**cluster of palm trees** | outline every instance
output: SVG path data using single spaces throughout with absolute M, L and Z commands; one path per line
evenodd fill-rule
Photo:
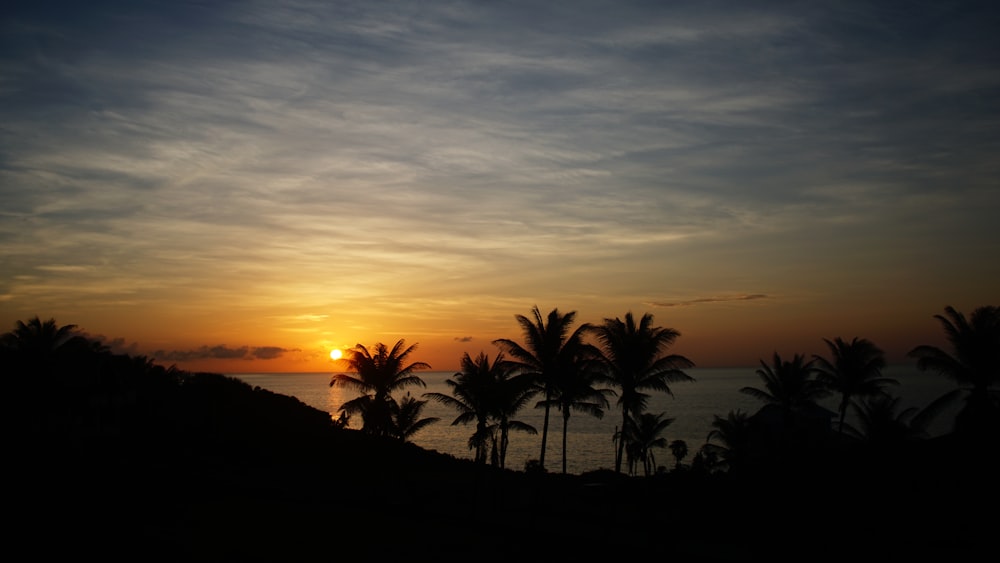
M 544 472 L 551 411 L 555 409 L 562 418 L 562 473 L 566 473 L 568 424 L 573 411 L 600 418 L 610 406 L 608 398 L 615 395 L 622 414 L 621 430 L 616 432 L 617 448 L 615 470 L 620 472 L 626 455 L 632 471 L 640 461 L 648 471 L 655 463 L 653 448 L 666 446 L 660 433 L 673 420 L 645 412 L 651 392 L 672 393 L 670 384 L 694 380 L 682 370 L 695 365 L 688 358 L 667 351 L 680 335 L 675 329 L 653 326 L 653 316 L 647 313 L 637 321 L 630 311 L 622 318 L 606 319 L 599 325 L 584 323 L 574 328 L 576 311 L 564 313 L 555 308 L 545 315 L 535 306 L 531 316 L 515 315 L 523 336 L 523 343 L 503 338 L 492 341 L 499 349 L 492 359 L 483 351 L 473 359 L 467 352 L 461 360 L 461 371 L 445 382 L 451 393 L 424 393 L 422 402 L 410 396 L 397 404 L 391 393 L 409 386 L 426 386 L 413 372 L 430 367 L 420 362 L 406 363 L 415 346 L 406 347 L 402 339 L 390 349 L 379 343 L 374 354 L 361 344 L 348 351 L 346 358 L 351 373 L 336 374 L 329 384 L 342 385 L 361 391 L 362 395 L 341 405 L 342 422 L 359 413 L 363 421 L 361 431 L 404 439 L 414 431 L 408 424 L 418 421 L 425 425 L 438 419 L 401 419 L 405 409 L 417 410 L 430 399 L 457 410 L 458 414 L 451 424 L 476 424 L 468 443 L 476 461 L 504 467 L 511 430 L 537 434 L 539 430 L 515 417 L 535 399 L 535 407 L 544 409 L 540 456 L 530 464 Z M 591 335 L 596 344 L 587 341 Z
M 1000 436 L 1000 306 L 977 307 L 968 319 L 949 305 L 943 315 L 934 315 L 944 330 L 951 351 L 928 345 L 917 346 L 909 352 L 919 370 L 936 372 L 958 386 L 925 406 L 900 409 L 900 398 L 890 390 L 901 382 L 881 375 L 886 363 L 882 350 L 867 339 L 824 339 L 831 355 L 827 358 L 816 354 L 809 360 L 798 353 L 788 360 L 775 353 L 770 364 L 762 362 L 757 372 L 764 384 L 764 388 L 744 387 L 740 391 L 761 401 L 765 406 L 755 415 L 732 410 L 725 417 L 715 416 L 706 444 L 698 454 L 727 469 L 746 465 L 752 456 L 766 450 L 791 450 L 809 441 L 813 447 L 830 436 L 828 424 L 813 432 L 808 431 L 809 423 L 825 418 L 817 401 L 831 395 L 837 396 L 836 435 L 878 451 L 927 438 L 930 423 L 949 408 L 957 406 L 957 413 L 951 433 L 962 437 L 996 439 Z M 772 413 L 770 443 L 761 443 L 765 409 Z M 853 410 L 855 425 L 845 423 L 848 410 Z
M 652 392 L 672 395 L 671 384 L 695 381 L 684 370 L 695 366 L 687 357 L 669 352 L 680 334 L 676 329 L 655 326 L 651 313 L 636 319 L 630 311 L 622 318 L 605 318 L 601 324 L 585 323 L 573 328 L 577 313 L 552 309 L 546 316 L 535 306 L 529 316 L 515 314 L 524 342 L 503 338 L 492 341 L 499 349 L 492 359 L 485 352 L 461 357 L 461 370 L 445 382 L 451 393 L 424 393 L 421 400 L 408 394 L 398 403 L 392 393 L 411 386 L 426 386 L 414 372 L 431 366 L 407 360 L 415 348 L 399 340 L 391 349 L 378 343 L 373 352 L 358 344 L 346 357 L 351 373 L 336 374 L 330 382 L 358 389 L 362 395 L 341 405 L 343 425 L 352 414 L 361 414 L 364 432 L 405 440 L 437 418 L 419 418 L 426 401 L 434 400 L 459 412 L 452 424 L 475 424 L 468 445 L 477 462 L 505 467 L 511 430 L 537 434 L 538 429 L 516 418 L 519 411 L 531 405 L 544 410 L 540 454 L 528 467 L 544 471 L 551 410 L 555 409 L 562 417 L 562 472 L 566 472 L 568 424 L 573 411 L 600 418 L 610 407 L 609 397 L 615 397 L 622 424 L 615 429 L 615 472 L 635 474 L 640 466 L 646 475 L 656 470 L 655 450 L 669 448 L 679 464 L 689 451 L 684 441 L 667 442 L 662 431 L 674 421 L 665 414 L 645 412 Z M 934 371 L 959 383 L 959 388 L 920 410 L 911 408 L 898 412 L 899 400 L 889 390 L 900 382 L 881 375 L 886 363 L 883 351 L 868 339 L 824 339 L 830 355 L 784 359 L 776 353 L 756 371 L 764 386 L 739 389 L 764 403 L 759 413 L 730 412 L 724 417 L 716 416 L 705 444 L 696 452 L 695 463 L 708 468 L 734 468 L 764 450 L 762 438 L 769 440 L 768 446 L 785 448 L 827 435 L 835 417 L 836 435 L 869 442 L 923 438 L 929 421 L 955 399 L 966 398 L 955 428 L 997 429 L 1000 375 L 1000 308 L 990 306 L 977 308 L 969 319 L 949 306 L 939 319 L 953 349 L 950 353 L 932 346 L 918 346 L 911 351 L 919 369 Z M 823 411 L 817 401 L 833 394 L 838 396 L 836 412 Z M 855 427 L 845 421 L 851 408 L 858 419 Z

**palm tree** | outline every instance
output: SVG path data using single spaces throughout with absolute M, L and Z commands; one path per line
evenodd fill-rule
M 847 435 L 875 446 L 877 450 L 914 440 L 926 438 L 928 418 L 921 415 L 926 412 L 914 407 L 899 410 L 901 399 L 887 394 L 881 394 L 868 397 L 852 404 L 858 421 L 857 427 L 847 425 Z
M 602 324 L 592 329 L 602 349 L 602 360 L 605 366 L 607 382 L 620 390 L 617 404 L 622 410 L 622 429 L 626 427 L 632 417 L 641 413 L 646 409 L 649 397 L 644 391 L 658 391 L 673 396 L 670 383 L 695 381 L 682 369 L 694 367 L 694 363 L 684 356 L 665 353 L 681 334 L 673 328 L 653 327 L 653 316 L 647 312 L 637 324 L 631 312 L 627 312 L 624 320 L 605 318 Z M 614 469 L 620 473 L 626 440 L 619 440 Z
M 828 395 L 829 391 L 813 377 L 816 372 L 814 360 L 806 361 L 803 355 L 795 354 L 792 360 L 782 360 L 779 354 L 775 352 L 770 366 L 761 360 L 761 368 L 756 369 L 756 374 L 764 381 L 764 389 L 746 386 L 740 389 L 740 392 L 761 400 L 766 404 L 776 405 L 787 419 L 804 409 L 815 405 L 818 400 Z
M 490 397 L 501 366 L 496 360 L 492 365 L 487 355 L 481 352 L 475 360 L 465 353 L 461 359 L 461 371 L 454 374 L 454 378 L 445 381 L 445 385 L 451 389 L 451 395 L 436 392 L 424 393 L 423 396 L 436 401 L 459 412 L 450 425 L 467 424 L 476 421 L 476 429 L 469 440 L 469 448 L 474 450 L 474 460 L 478 463 L 485 463 L 492 433 L 489 426 L 490 414 Z
M 1000 306 L 984 306 L 976 308 L 968 319 L 952 307 L 947 305 L 944 315 L 934 315 L 942 326 L 952 350 L 951 354 L 935 346 L 921 345 L 910 351 L 908 355 L 917 359 L 917 369 L 934 371 L 958 384 L 959 388 L 945 395 L 942 399 L 951 400 L 966 394 L 966 402 L 956 417 L 955 430 L 963 432 L 976 431 L 989 431 L 995 433 L 1000 426 L 1000 405 L 997 387 L 1000 382 Z
M 404 339 L 399 339 L 390 350 L 384 343 L 377 343 L 374 348 L 374 354 L 360 344 L 349 350 L 347 356 L 347 362 L 349 369 L 357 374 L 356 376 L 345 373 L 335 374 L 330 382 L 331 386 L 340 385 L 360 391 L 363 395 L 342 404 L 340 409 L 349 415 L 353 413 L 360 413 L 363 420 L 362 431 L 381 436 L 393 436 L 393 417 L 399 406 L 392 396 L 393 392 L 413 385 L 426 387 L 425 382 L 413 372 L 431 368 L 428 364 L 421 362 L 405 363 L 415 349 L 416 345 L 405 347 Z
M 679 470 L 681 467 L 682 460 L 687 456 L 689 451 L 687 444 L 684 440 L 677 439 L 670 442 L 669 447 L 675 459 L 675 469 Z
M 563 422 L 562 433 L 562 473 L 567 473 L 567 446 L 568 424 L 572 410 L 602 419 L 605 410 L 609 405 L 606 396 L 614 392 L 608 389 L 597 389 L 593 386 L 601 378 L 600 365 L 597 360 L 598 354 L 597 350 L 585 344 L 581 349 L 581 357 L 567 358 L 569 364 L 562 367 L 554 384 L 551 406 L 556 406 L 561 413 Z
M 706 442 L 701 449 L 721 460 L 721 464 L 731 471 L 742 468 L 747 462 L 750 452 L 750 420 L 748 414 L 741 410 L 737 409 L 729 412 L 725 418 L 715 415 L 712 424 L 712 429 L 706 437 Z M 718 440 L 720 444 L 712 443 L 712 440 Z
M 817 371 L 817 380 L 828 389 L 841 395 L 838 410 L 839 415 L 838 432 L 842 434 L 848 406 L 853 398 L 864 398 L 884 394 L 886 386 L 899 384 L 897 380 L 881 376 L 881 371 L 886 365 L 883 351 L 869 340 L 855 337 L 849 343 L 838 337 L 834 340 L 823 339 L 830 351 L 830 359 L 814 354 Z
M 545 319 L 536 305 L 532 310 L 533 319 L 520 315 L 514 315 L 522 329 L 525 345 L 506 339 L 498 339 L 493 342 L 511 356 L 511 366 L 519 371 L 532 377 L 543 394 L 544 398 L 540 404 L 544 409 L 544 414 L 540 454 L 538 468 L 544 472 L 550 410 L 555 386 L 563 370 L 572 365 L 575 358 L 579 357 L 580 351 L 584 345 L 582 335 L 591 327 L 585 323 L 570 333 L 570 328 L 576 318 L 575 310 L 562 315 L 557 309 L 553 309 Z
M 819 410 L 818 401 L 831 392 L 813 377 L 816 372 L 813 360 L 807 361 L 803 355 L 795 354 L 791 360 L 782 360 L 779 354 L 775 351 L 771 366 L 761 361 L 761 367 L 755 371 L 765 384 L 763 389 L 748 386 L 741 388 L 740 392 L 761 400 L 766 405 L 754 416 L 757 427 L 764 433 L 754 435 L 755 440 L 753 446 L 756 454 L 764 451 L 782 456 L 792 453 L 806 453 L 820 444 L 814 439 L 819 436 L 818 432 L 810 423 L 816 420 L 811 416 Z M 756 442 L 757 437 L 768 441 Z
M 461 370 L 444 382 L 451 390 L 451 395 L 434 392 L 422 395 L 458 411 L 458 416 L 452 421 L 451 425 L 476 423 L 476 429 L 469 440 L 469 448 L 475 451 L 474 458 L 477 463 L 485 463 L 490 456 L 494 465 L 504 468 L 510 430 L 519 430 L 533 434 L 538 432 L 533 427 L 513 418 L 537 392 L 530 378 L 517 374 L 502 352 L 497 354 L 492 362 L 487 354 L 481 352 L 474 359 L 466 352 L 461 359 Z
M 623 441 L 627 442 L 630 455 L 630 474 L 635 474 L 635 464 L 639 462 L 643 464 L 644 475 L 648 477 L 654 472 L 656 465 L 653 448 L 668 448 L 667 439 L 662 436 L 663 431 L 676 420 L 672 418 L 665 418 L 665 413 L 655 414 L 643 412 L 629 419 L 623 434 Z
M 497 379 L 494 391 L 490 396 L 492 400 L 491 411 L 491 417 L 495 422 L 496 433 L 499 437 L 493 442 L 497 443 L 499 468 L 504 468 L 509 442 L 509 434 L 512 429 L 534 435 L 538 433 L 534 426 L 513 418 L 539 393 L 532 376 L 528 375 L 501 370 Z M 498 353 L 498 360 L 501 366 L 510 367 L 510 364 L 502 360 Z
M 13 330 L 0 337 L 3 346 L 9 349 L 38 357 L 51 354 L 59 349 L 76 336 L 77 325 L 72 324 L 59 326 L 54 319 L 42 321 L 37 315 L 26 322 L 18 320 Z
M 417 433 L 429 425 L 440 420 L 436 417 L 419 418 L 428 401 L 424 400 L 418 400 L 410 395 L 409 390 L 400 402 L 393 416 L 393 427 L 392 434 L 402 441 L 406 442 Z

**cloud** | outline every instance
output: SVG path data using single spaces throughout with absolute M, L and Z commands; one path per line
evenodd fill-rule
M 648 302 L 647 305 L 658 308 L 683 307 L 702 304 L 726 302 L 741 301 L 747 301 L 765 299 L 770 299 L 770 296 L 763 294 L 748 294 L 744 295 L 717 296 L 700 298 L 690 300 L 671 302 L 664 302 L 660 301 L 652 302 Z
M 461 337 L 455 337 L 454 340 L 458 342 L 470 342 L 474 340 L 474 338 L 470 336 L 465 336 Z
M 232 348 L 225 345 L 217 345 L 215 346 L 203 346 L 190 350 L 158 350 L 152 354 L 156 359 L 167 361 L 186 361 L 206 359 L 236 359 L 249 360 L 262 359 L 266 360 L 280 357 L 286 353 L 294 350 L 271 346 L 254 347 L 244 346 Z

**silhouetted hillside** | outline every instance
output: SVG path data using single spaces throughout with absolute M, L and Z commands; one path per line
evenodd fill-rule
M 839 450 L 774 459 L 741 473 L 677 472 L 642 478 L 602 472 L 578 476 L 502 470 L 336 426 L 327 414 L 297 401 L 218 374 L 182 372 L 84 346 L 38 357 L 4 351 L 2 366 L 8 386 L 7 431 L 8 487 L 13 518 L 11 554 L 26 551 L 36 559 L 65 558 L 194 561 L 295 561 L 315 558 L 450 561 L 609 560 L 638 557 L 677 561 L 830 560 L 859 557 L 969 559 L 980 549 L 993 547 L 997 440 L 974 441 L 951 436 L 901 445 L 897 449 Z

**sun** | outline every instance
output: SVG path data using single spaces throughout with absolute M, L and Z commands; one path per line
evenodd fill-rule
M 329 354 L 331 359 L 334 360 L 338 360 L 342 358 L 343 354 L 341 350 L 339 349 L 332 349 Z

